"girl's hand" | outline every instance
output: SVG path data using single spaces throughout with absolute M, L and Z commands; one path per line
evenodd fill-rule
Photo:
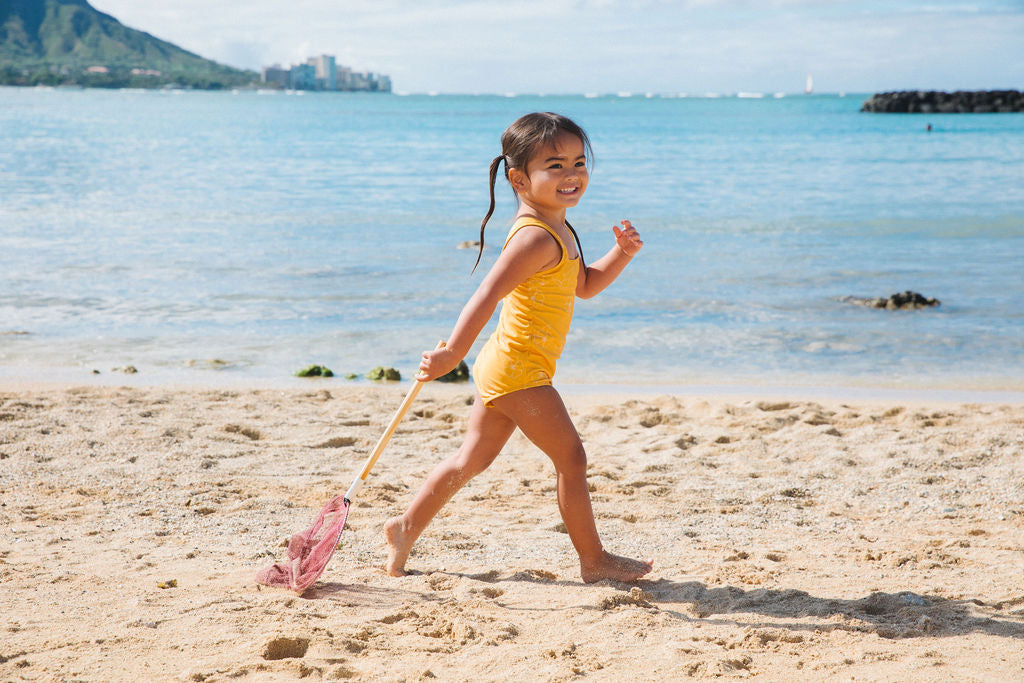
M 623 227 L 621 230 L 618 226 L 613 226 L 613 230 L 618 248 L 628 257 L 632 257 L 639 252 L 643 245 L 638 232 L 632 225 L 629 220 L 623 220 L 621 223 Z
M 460 359 L 448 347 L 441 348 L 423 352 L 418 374 L 415 377 L 416 381 L 427 382 L 437 378 L 446 374 L 452 370 L 457 366 Z

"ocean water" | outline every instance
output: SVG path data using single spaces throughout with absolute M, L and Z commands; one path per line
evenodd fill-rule
M 477 252 L 456 247 L 476 237 L 487 202 L 487 169 L 503 129 L 519 115 L 536 110 L 560 111 L 576 119 L 592 137 L 595 156 L 588 193 L 570 216 L 592 261 L 612 246 L 611 225 L 629 217 L 647 244 L 621 278 L 598 298 L 580 302 L 556 381 L 561 386 L 867 387 L 911 390 L 1024 391 L 1024 115 L 875 115 L 858 113 L 864 96 L 719 97 L 435 96 L 0 89 L 0 379 L 206 384 L 294 382 L 292 372 L 315 362 L 342 374 L 390 364 L 411 375 L 421 352 L 446 335 L 484 272 L 469 275 Z M 938 309 L 881 312 L 841 302 L 845 296 L 884 296 L 909 289 L 942 300 Z M 501 183 L 481 268 L 493 262 L 514 209 L 510 190 Z M 131 379 L 110 369 L 131 364 L 140 371 Z

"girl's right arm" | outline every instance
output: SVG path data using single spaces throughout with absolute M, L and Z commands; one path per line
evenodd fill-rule
M 469 351 L 474 342 L 491 318 L 499 302 L 519 284 L 535 273 L 542 270 L 561 257 L 561 248 L 544 229 L 528 226 L 519 230 L 508 243 L 495 263 L 464 307 L 444 348 L 424 352 L 416 379 L 425 382 L 444 375 L 454 369 Z

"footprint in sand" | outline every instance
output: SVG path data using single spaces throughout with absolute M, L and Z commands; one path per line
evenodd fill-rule
M 390 625 L 406 619 L 418 618 L 419 614 L 411 610 L 405 609 L 393 614 L 387 615 L 379 620 L 382 623 Z
M 545 570 L 535 569 L 526 569 L 528 570 L 519 571 L 512 575 L 508 580 L 515 581 L 544 582 L 551 582 L 556 581 L 558 577 L 554 574 Z
M 684 451 L 697 444 L 698 442 L 697 437 L 687 434 L 676 439 L 674 443 L 679 449 Z
M 309 639 L 301 637 L 279 637 L 271 640 L 265 645 L 262 656 L 266 660 L 277 660 L 289 658 L 301 658 L 305 656 L 309 646 Z
M 482 573 L 468 576 L 469 579 L 490 583 L 498 581 L 500 576 L 500 571 L 492 569 Z
M 603 598 L 599 604 L 600 609 L 605 610 L 610 610 L 623 605 L 629 605 L 646 608 L 653 608 L 654 606 L 650 601 L 651 596 L 643 591 L 640 587 L 635 586 L 630 589 L 629 593 L 619 593 Z
M 224 432 L 239 434 L 248 438 L 254 441 L 262 440 L 262 435 L 260 431 L 256 429 L 235 424 L 228 424 L 223 429 Z
M 755 629 L 749 633 L 744 637 L 742 643 L 757 646 L 766 649 L 772 649 L 776 643 L 788 643 L 795 644 L 804 642 L 805 638 L 802 634 L 788 632 L 781 629 Z
M 433 576 L 428 577 L 427 582 L 431 589 L 435 591 L 440 591 L 449 590 L 454 586 L 455 582 L 451 577 L 445 576 Z
M 755 407 L 764 412 L 774 412 L 784 410 L 788 410 L 794 407 L 793 404 L 786 402 L 760 402 L 755 404 Z
M 740 655 L 742 656 L 728 658 L 721 660 L 718 665 L 720 671 L 723 675 L 730 676 L 736 676 L 739 672 L 750 671 L 753 660 L 749 655 Z
M 339 448 L 353 446 L 357 441 L 357 439 L 353 437 L 334 437 L 311 447 L 317 449 Z

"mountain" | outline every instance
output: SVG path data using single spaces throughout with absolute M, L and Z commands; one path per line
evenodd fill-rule
M 149 34 L 123 25 L 115 18 L 92 7 L 87 0 L 0 0 L 0 84 L 30 85 L 43 84 L 74 84 L 113 87 L 133 86 L 137 87 L 173 85 L 207 88 L 233 87 L 253 83 L 258 75 L 213 62 Z

